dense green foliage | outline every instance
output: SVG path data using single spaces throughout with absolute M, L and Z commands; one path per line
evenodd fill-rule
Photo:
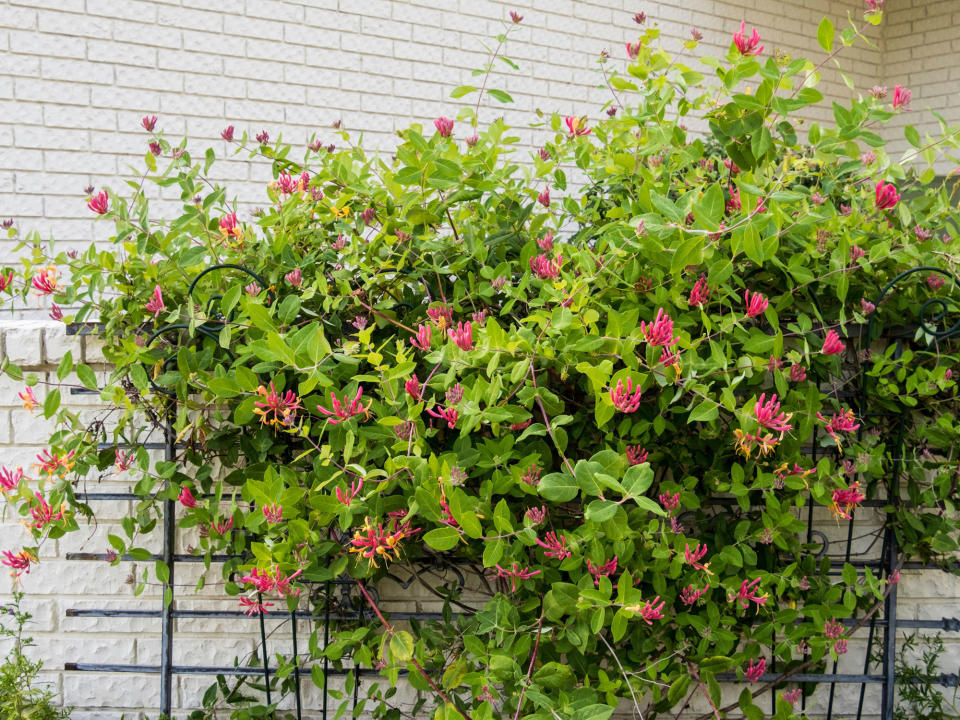
M 877 609 L 890 579 L 848 564 L 833 576 L 807 539 L 808 502 L 846 518 L 866 498 L 885 498 L 891 470 L 889 420 L 863 414 L 858 398 L 863 376 L 870 377 L 871 410 L 904 413 L 907 445 L 922 447 L 902 471 L 905 496 L 918 506 L 889 506 L 902 558 L 939 559 L 957 548 L 955 481 L 956 402 L 950 350 L 918 323 L 918 305 L 934 293 L 950 311 L 957 213 L 949 190 L 934 182 L 933 161 L 956 145 L 952 128 L 939 140 L 905 132 L 915 150 L 891 159 L 877 130 L 897 112 L 879 89 L 833 107 L 834 124 L 804 124 L 792 119 L 823 100 L 814 63 L 756 52 L 756 43 L 689 66 L 659 48 L 656 29 L 645 29 L 624 74 L 601 62 L 613 98 L 603 121 L 550 116 L 551 140 L 526 163 L 514 158 L 517 140 L 500 120 L 480 129 L 475 112 L 402 132 L 393 158 L 368 155 L 340 129 L 341 149 L 312 145 L 301 160 L 284 144 L 235 138 L 235 151 L 273 165 L 268 204 L 248 222 L 239 221 L 226 189 L 206 181 L 215 151 L 200 159 L 156 129 L 144 174 L 122 192 L 94 196 L 89 207 L 117 225 L 112 247 L 54 256 L 34 237 L 24 258 L 22 295 L 46 278 L 58 303 L 77 308 L 65 321 L 100 320 L 112 375 L 100 395 L 114 407 L 99 423 L 84 422 L 58 403 L 72 369 L 86 386 L 97 387 L 91 369 L 65 358 L 56 385 L 35 399 L 62 427 L 50 440 L 55 458 L 36 470 L 44 501 L 19 477 L 6 496 L 22 510 L 51 516 L 34 524 L 37 541 L 75 527 L 88 508 L 73 494 L 78 481 L 110 469 L 131 473 L 142 501 L 111 545 L 139 557 L 138 538 L 153 529 L 165 499 L 184 505 L 178 526 L 205 530 L 195 553 L 238 553 L 224 568 L 228 591 L 250 607 L 258 587 L 268 602 L 323 605 L 322 585 L 308 597 L 295 589 L 348 574 L 363 592 L 395 564 L 456 563 L 485 568 L 487 591 L 451 599 L 445 619 L 415 625 L 371 623 L 336 634 L 325 651 L 330 660 L 378 668 L 390 684 L 413 683 L 439 717 L 604 719 L 623 701 L 652 717 L 701 691 L 721 706 L 718 674 L 824 668 L 850 635 L 834 621 Z M 159 439 L 168 411 L 184 449 L 173 463 L 122 448 Z M 183 212 L 170 220 L 153 215 L 144 185 L 181 192 Z M 893 326 L 912 325 L 900 356 L 860 339 L 870 315 L 876 339 Z M 838 35 L 826 20 L 817 36 L 829 60 L 862 37 L 854 26 Z M 366 709 L 396 718 L 389 691 L 374 690 Z M 763 682 L 746 686 L 738 704 L 748 718 L 764 716 L 750 698 Z M 903 277 L 876 308 L 880 290 L 902 271 L 923 266 L 940 268 Z M 780 699 L 775 717 L 792 717 L 792 703 Z M 684 128 L 703 121 L 709 140 Z M 39 504 L 66 505 L 60 518 Z M 46 267 L 69 268 L 58 281 Z M 325 653 L 314 638 L 312 659 Z

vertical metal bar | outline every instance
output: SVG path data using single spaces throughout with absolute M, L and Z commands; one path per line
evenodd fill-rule
M 297 644 L 297 625 L 296 610 L 291 611 L 292 635 L 292 648 L 295 667 L 294 672 L 294 676 L 296 696 L 296 712 L 297 720 L 302 720 L 301 694 L 300 671 L 300 665 Z
M 326 602 L 324 625 L 324 646 L 323 669 L 323 687 L 322 710 L 322 716 L 323 720 L 327 720 L 328 698 L 328 658 L 325 651 L 328 645 L 329 639 L 331 593 L 331 584 L 328 582 L 325 589 L 325 604 Z
M 893 720 L 895 709 L 896 649 L 897 593 L 898 583 L 890 586 L 884 604 L 884 610 L 886 622 L 884 630 L 884 676 L 881 715 L 881 720 Z M 889 554 L 887 558 L 887 573 L 888 579 L 897 568 L 898 562 L 898 555 L 896 535 L 889 515 L 893 514 L 900 501 L 899 480 L 903 457 L 904 419 L 900 416 L 896 440 L 893 446 L 893 466 L 887 490 L 889 510 L 887 524 L 887 530 Z M 900 353 L 899 342 L 896 355 Z
M 174 500 L 168 498 L 164 503 L 162 557 L 170 574 L 163 588 L 163 594 L 161 616 L 161 669 L 160 712 L 162 716 L 170 717 L 172 708 L 173 650 L 173 597 L 175 577 L 175 518 L 176 506 Z M 164 433 L 165 460 L 171 462 L 175 460 L 175 446 L 176 436 L 173 426 L 175 417 L 172 407 L 168 409 Z
M 261 638 L 261 647 L 263 662 L 263 671 L 265 683 L 267 705 L 271 704 L 270 678 L 268 656 L 266 635 L 265 630 L 264 613 L 262 609 L 259 614 L 259 623 Z M 259 591 L 257 594 L 258 603 L 262 606 L 263 597 Z

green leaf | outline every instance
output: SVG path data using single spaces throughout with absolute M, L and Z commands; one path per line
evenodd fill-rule
M 607 720 L 612 714 L 616 708 L 612 706 L 604 704 L 594 704 L 574 710 L 570 720 Z
M 538 484 L 538 490 L 541 496 L 552 502 L 566 502 L 572 500 L 578 493 L 580 488 L 575 478 L 565 473 L 552 473 L 543 477 Z
M 719 183 L 711 183 L 707 188 L 699 201 L 694 204 L 693 212 L 695 220 L 705 229 L 712 231 L 717 231 L 724 212 L 724 195 Z
M 585 517 L 588 521 L 600 523 L 613 519 L 616 514 L 618 506 L 615 502 L 607 500 L 593 500 L 587 507 L 585 513 Z
M 444 551 L 449 550 L 456 546 L 460 539 L 460 533 L 455 528 L 447 526 L 448 527 L 436 528 L 426 533 L 423 537 L 424 541 L 432 548 L 439 551 Z
M 455 98 L 459 98 L 476 91 L 478 89 L 474 86 L 464 85 L 456 88 L 450 93 L 450 97 Z
M 904 127 L 904 135 L 907 140 L 913 147 L 918 148 L 921 146 L 920 135 L 914 126 L 909 125 Z
M 832 51 L 834 39 L 834 25 L 828 18 L 824 17 L 819 24 L 817 32 L 817 40 L 821 47 L 828 53 Z
M 396 661 L 403 662 L 408 662 L 413 658 L 414 640 L 411 634 L 406 631 L 400 630 L 394 632 L 390 639 L 389 646 L 391 658 Z
M 490 95 L 497 100 L 502 103 L 510 103 L 514 102 L 512 97 L 507 93 L 501 90 L 495 89 L 488 89 L 487 91 L 489 95 Z
M 44 418 L 51 418 L 56 412 L 60 404 L 61 397 L 59 388 L 53 388 L 45 397 L 43 405 Z
M 82 384 L 89 389 L 94 390 L 99 390 L 99 388 L 94 371 L 87 364 L 79 364 L 76 369 L 77 375 Z
M 688 423 L 699 422 L 708 422 L 719 418 L 719 406 L 715 401 L 709 400 L 704 400 L 695 407 L 691 412 L 688 418 Z
M 69 373 L 73 366 L 72 352 L 68 350 L 65 354 L 58 366 L 57 375 L 58 380 L 63 381 Z

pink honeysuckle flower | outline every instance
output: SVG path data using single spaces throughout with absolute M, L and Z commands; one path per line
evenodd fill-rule
M 344 491 L 339 487 L 335 488 L 335 495 L 338 501 L 345 506 L 349 507 L 352 502 L 362 490 L 363 486 L 363 477 L 351 482 L 349 488 L 349 492 Z
M 234 139 L 234 134 L 235 130 L 233 125 L 229 125 L 221 131 L 220 135 L 224 140 L 229 142 Z
M 767 209 L 764 202 L 762 198 L 757 201 L 754 211 L 755 214 L 765 213 Z
M 891 183 L 887 183 L 883 180 L 879 180 L 875 187 L 875 201 L 877 209 L 890 209 L 896 206 L 902 196 L 897 191 L 896 186 Z
M 440 498 L 439 503 L 441 510 L 441 515 L 440 522 L 455 528 L 460 528 L 458 521 L 455 518 L 453 513 L 446 498 L 444 489 L 441 478 L 440 485 Z
M 703 38 L 703 33 L 694 27 L 695 28 L 691 28 L 690 32 L 691 38 L 696 42 L 700 42 Z
M 562 265 L 563 257 L 559 256 L 555 261 L 551 261 L 549 257 L 545 254 L 541 254 L 537 256 L 529 259 L 531 271 L 542 280 L 558 278 Z
M 338 234 L 337 238 L 331 242 L 331 246 L 337 251 L 341 251 L 347 247 L 348 241 L 347 237 L 342 234 Z
M 665 367 L 673 367 L 679 375 L 681 371 L 680 360 L 680 354 L 667 348 L 663 348 L 658 362 Z
M 550 196 L 550 191 L 549 187 L 543 190 L 537 197 L 537 201 L 544 207 L 550 208 L 549 207 L 551 203 Z
M 537 486 L 542 472 L 542 470 L 537 463 L 533 463 L 522 471 L 520 477 L 521 481 L 530 486 Z
M 449 406 L 456 406 L 462 399 L 464 391 L 463 387 L 460 383 L 456 383 L 455 385 L 447 389 L 445 394 L 446 398 L 446 404 Z
M 877 85 L 872 87 L 869 93 L 874 99 L 882 99 L 886 97 L 888 90 L 887 86 L 881 86 Z
M 523 20 L 523 16 L 521 16 L 518 12 L 511 10 L 509 13 L 509 17 L 514 24 L 519 24 Z
M 551 155 L 549 151 L 545 148 L 539 148 L 538 151 L 538 155 L 542 161 L 546 162 L 551 159 Z
M 634 413 L 639 407 L 642 391 L 638 386 L 634 392 L 632 378 L 626 378 L 626 385 L 621 378 L 615 388 L 611 388 L 609 392 L 611 401 L 616 409 L 626 413 Z
M 829 420 L 818 412 L 817 417 L 820 421 L 825 423 L 825 429 L 839 446 L 841 445 L 841 439 L 839 433 L 844 432 L 854 432 L 860 428 L 860 424 L 856 422 L 856 418 L 852 410 L 848 409 L 846 411 L 838 414 L 833 414 Z
M 282 521 L 283 506 L 278 503 L 276 504 L 266 504 L 261 507 L 264 516 L 268 524 L 276 524 Z
M 273 571 L 273 588 L 282 599 L 289 595 L 293 597 L 298 597 L 303 591 L 299 588 L 289 586 L 291 582 L 302 573 L 302 569 L 298 570 L 292 574 L 288 576 L 283 575 L 278 566 L 274 566 Z
M 896 584 L 900 582 L 901 576 L 899 570 L 895 570 L 889 574 L 887 580 L 888 584 Z
M 692 307 L 697 306 L 702 307 L 707 304 L 708 299 L 710 292 L 705 274 L 701 274 L 700 278 L 696 281 L 688 297 L 688 305 Z
M 0 559 L 0 563 L 11 568 L 10 576 L 18 582 L 21 575 L 30 573 L 30 566 L 39 562 L 36 556 L 31 550 L 24 549 L 15 554 L 8 550 L 4 550 L 2 553 L 4 557 Z
M 272 183 L 279 191 L 281 195 L 289 195 L 294 193 L 297 188 L 297 182 L 290 173 L 285 170 L 281 171 L 275 183 Z
M 738 188 L 731 186 L 729 189 L 729 196 L 725 204 L 726 211 L 729 212 L 740 211 L 742 208 L 742 204 Z
M 226 238 L 231 236 L 239 238 L 242 234 L 242 228 L 238 220 L 236 213 L 232 212 L 222 217 L 219 221 L 219 230 Z
M 488 309 L 484 308 L 478 312 L 472 313 L 472 321 L 476 324 L 482 326 L 485 322 L 487 315 L 487 310 Z
M 14 275 L 13 270 L 8 270 L 6 274 L 0 272 L 0 292 L 6 291 L 8 288 L 12 289 L 12 283 Z
M 789 377 L 790 381 L 795 382 L 801 382 L 807 379 L 806 369 L 803 365 L 795 364 L 790 368 Z
M 459 322 L 456 328 L 451 328 L 447 331 L 449 337 L 461 350 L 468 351 L 474 350 L 472 334 L 472 325 L 469 321 L 465 323 Z
M 768 362 L 768 370 L 772 373 L 778 370 L 782 369 L 783 361 L 779 358 L 772 355 L 771 356 Z
M 777 395 L 773 394 L 768 401 L 764 392 L 754 405 L 754 415 L 759 425 L 775 431 L 782 434 L 792 429 L 791 425 L 787 424 L 793 413 L 781 413 Z
M 745 25 L 745 21 L 741 21 L 740 31 L 734 33 L 733 38 L 735 45 L 742 56 L 754 56 L 763 51 L 763 45 L 760 45 L 760 38 L 756 28 L 752 28 L 752 34 L 749 38 L 745 36 L 746 29 Z
M 536 543 L 540 546 L 545 549 L 545 556 L 562 560 L 573 555 L 570 551 L 566 549 L 566 539 L 564 535 L 559 536 L 554 532 L 548 532 L 543 539 L 537 538 Z
M 427 309 L 427 314 L 440 330 L 452 325 L 453 308 L 442 304 Z
M 316 139 L 307 145 L 307 147 L 310 151 L 315 153 L 319 153 L 322 148 L 323 150 L 323 145 L 321 139 Z
M 585 135 L 590 133 L 592 129 L 586 128 L 584 118 L 573 116 L 565 116 L 565 124 L 567 125 L 569 134 L 572 137 Z
M 258 143 L 262 145 L 266 145 L 269 141 L 269 133 L 265 130 L 263 130 L 255 136 Z
M 701 590 L 695 590 L 692 584 L 684 588 L 681 592 L 681 600 L 685 605 L 690 606 L 694 605 L 701 596 L 708 592 L 710 588 L 709 584 Z
M 607 108 L 606 112 L 608 116 L 612 117 L 616 115 L 618 109 L 615 107 L 611 107 Z
M 15 470 L 11 471 L 4 467 L 0 466 L 0 491 L 5 492 L 16 490 L 19 486 L 20 481 L 23 477 L 23 468 L 18 466 Z
M 631 44 L 629 42 L 625 44 L 626 48 L 626 52 L 629 59 L 636 59 L 639 54 L 641 47 L 640 42 Z
M 141 124 L 144 129 L 149 132 L 153 132 L 155 128 L 157 121 L 157 115 L 151 116 L 144 116 L 141 120 Z
M 356 415 L 365 414 L 369 411 L 370 405 L 372 401 L 367 406 L 363 406 L 362 399 L 363 390 L 362 385 L 359 385 L 354 399 L 348 403 L 347 396 L 345 393 L 342 404 L 333 391 L 331 392 L 332 410 L 327 409 L 322 406 L 318 405 L 317 410 L 326 415 L 329 416 L 328 421 L 332 424 L 337 424 L 348 420 Z
M 455 427 L 458 417 L 458 411 L 454 408 L 443 408 L 438 411 L 434 409 L 428 409 L 427 413 L 432 416 L 441 420 L 446 421 L 449 429 L 453 429 Z
M 39 462 L 35 467 L 42 473 L 49 475 L 50 477 L 57 476 L 63 478 L 67 472 L 71 470 L 75 463 L 70 459 L 76 454 L 74 450 L 69 451 L 66 455 L 61 456 L 57 453 L 50 452 L 48 449 L 44 449 L 41 453 L 36 456 Z
M 661 505 L 668 514 L 672 514 L 680 505 L 680 496 L 678 492 L 672 494 L 668 493 L 661 493 L 658 498 Z
M 148 143 L 148 145 L 150 151 L 153 155 L 158 156 L 162 153 L 162 149 L 160 143 L 157 141 L 152 141 Z
M 63 518 L 63 507 L 59 512 L 55 513 L 52 507 L 39 492 L 35 492 L 34 495 L 38 504 L 31 506 L 29 512 L 34 522 L 23 521 L 24 525 L 37 531 L 41 531 L 49 525 Z
M 414 402 L 419 402 L 422 398 L 422 387 L 417 377 L 415 375 L 405 382 L 404 387 L 406 392 Z
M 476 134 L 466 137 L 464 141 L 468 148 L 472 148 L 476 146 L 479 141 L 479 136 Z
M 179 502 L 186 508 L 197 508 L 197 501 L 189 488 L 183 485 L 178 497 Z
M 813 192 L 810 197 L 811 201 L 816 206 L 820 206 L 826 203 L 827 198 L 818 192 Z
M 834 648 L 835 652 L 839 655 L 845 654 L 848 650 L 848 639 L 842 638 L 835 641 Z
M 851 262 L 855 263 L 861 258 L 866 257 L 866 251 L 861 248 L 857 245 L 851 246 L 849 251 L 850 257 Z
M 840 209 L 841 215 L 846 216 L 851 215 L 853 210 L 851 205 L 847 204 L 841 204 Z
M 546 516 L 546 509 L 544 505 L 539 508 L 532 508 L 528 509 L 525 515 L 532 523 L 537 525 L 542 523 Z
M 256 297 L 263 289 L 255 281 L 245 286 L 244 285 L 244 290 L 248 295 L 252 297 Z
M 827 332 L 822 349 L 822 353 L 826 355 L 833 355 L 843 353 L 845 350 L 845 344 L 841 341 L 837 332 L 831 329 Z
M 798 688 L 795 688 L 782 694 L 782 698 L 791 706 L 795 704 L 802 696 L 802 689 Z
M 914 232 L 916 237 L 919 242 L 924 242 L 928 240 L 932 237 L 932 231 L 919 225 L 914 226 Z
M 644 335 L 647 343 L 655 347 L 660 346 L 670 346 L 675 344 L 679 341 L 673 334 L 673 321 L 660 307 L 653 321 L 649 323 L 641 322 L 641 331 Z
M 114 466 L 117 472 L 123 472 L 130 469 L 135 459 L 134 452 L 126 453 L 115 447 L 115 461 Z
M 691 550 L 689 544 L 685 544 L 684 559 L 684 563 L 691 565 L 694 569 L 699 570 L 708 571 L 709 563 L 702 563 L 700 562 L 706 554 L 708 550 L 707 544 L 698 544 L 695 549 Z
M 876 308 L 875 304 L 863 298 L 861 300 L 861 309 L 864 315 L 868 316 L 874 312 Z
M 744 609 L 748 607 L 751 601 L 759 605 L 764 605 L 768 598 L 766 594 L 759 596 L 755 593 L 760 581 L 759 577 L 751 581 L 743 580 L 739 591 L 735 594 L 731 594 L 727 597 L 729 602 L 738 601 Z
M 276 391 L 272 380 L 268 389 L 261 385 L 257 390 L 257 395 L 263 397 L 263 402 L 255 401 L 254 414 L 259 415 L 263 424 L 269 424 L 276 428 L 289 427 L 294 423 L 297 413 L 302 407 L 299 402 L 299 397 L 291 390 L 280 392 Z
M 553 236 L 552 229 L 546 233 L 544 237 L 538 239 L 537 242 L 538 247 L 545 252 L 548 252 L 552 250 L 554 245 L 553 240 Z
M 62 310 L 56 303 L 52 303 L 50 312 L 48 314 L 49 317 L 54 320 L 59 321 L 63 319 L 63 314 Z
M 448 118 L 442 116 L 434 119 L 434 126 L 441 137 L 448 138 L 452 135 L 454 125 L 454 121 Z
M 166 309 L 163 301 L 161 288 L 158 284 L 154 290 L 151 299 L 146 303 L 145 308 L 148 312 L 153 313 L 155 317 L 158 317 L 160 313 Z
M 640 616 L 648 625 L 652 625 L 652 621 L 664 618 L 663 611 L 665 601 L 660 600 L 659 595 L 650 601 L 646 601 L 644 605 L 640 610 Z
M 729 158 L 725 158 L 723 161 L 725 168 L 729 171 L 731 175 L 735 175 L 740 172 L 740 168 Z
M 532 423 L 532 418 L 522 422 L 518 423 L 514 423 L 510 425 L 510 429 L 514 431 L 521 431 L 529 427 Z
M 909 105 L 911 97 L 911 91 L 899 85 L 894 86 L 894 91 L 892 105 L 894 109 L 902 108 L 906 110 Z
M 860 160 L 862 164 L 866 167 L 871 165 L 875 162 L 877 158 L 876 154 L 872 151 L 866 151 L 860 155 Z
M 631 466 L 638 465 L 647 462 L 649 455 L 647 451 L 638 444 L 631 446 L 627 446 L 625 451 L 628 461 Z
M 825 624 L 824 634 L 829 639 L 836 639 L 842 636 L 844 632 L 844 627 L 841 622 L 834 620 L 828 620 Z
M 57 277 L 57 272 L 55 268 L 51 266 L 41 270 L 31 278 L 31 284 L 38 297 L 55 294 L 61 290 Z
M 268 613 L 267 607 L 272 607 L 275 603 L 267 602 L 261 602 L 244 596 L 239 599 L 239 605 L 243 610 L 244 614 L 250 617 Z
M 109 197 L 105 191 L 101 191 L 96 195 L 90 198 L 87 203 L 87 207 L 92 211 L 99 215 L 103 215 L 107 213 L 109 209 Z
M 532 571 L 527 567 L 520 569 L 518 564 L 514 563 L 511 569 L 506 569 L 497 564 L 495 566 L 498 576 L 502 578 L 510 578 L 511 592 L 515 592 L 517 580 L 523 580 L 532 578 L 542 573 L 540 570 Z
M 633 17 L 634 22 L 641 25 L 645 23 L 647 18 L 644 12 L 638 12 Z
M 599 577 L 609 577 L 616 572 L 618 563 L 618 557 L 614 556 L 611 560 L 604 563 L 598 566 L 593 565 L 588 558 L 586 562 L 588 572 L 594 576 L 595 586 L 599 587 Z
M 263 571 L 256 567 L 251 570 L 250 574 L 239 579 L 239 583 L 244 584 L 252 584 L 257 591 L 261 593 L 269 592 L 273 588 L 274 584 L 273 578 L 269 571 Z
M 361 217 L 366 225 L 372 225 L 376 218 L 376 208 L 367 208 L 361 213 Z
M 751 683 L 755 683 L 759 681 L 765 672 L 766 668 L 766 661 L 763 657 L 756 661 L 751 660 L 745 672 L 746 677 Z
M 39 402 L 35 396 L 33 388 L 28 386 L 24 388 L 24 390 L 18 393 L 18 397 L 21 399 L 23 406 L 28 412 L 32 412 L 35 408 L 39 406 Z
M 744 299 L 746 307 L 746 312 L 748 317 L 754 317 L 763 313 L 768 308 L 768 301 L 764 296 L 759 293 L 755 293 L 751 294 L 749 290 L 745 290 Z
M 946 281 L 945 278 L 937 274 L 931 273 L 926 279 L 926 281 L 931 290 L 935 291 L 944 285 Z
M 285 279 L 295 288 L 299 288 L 302 282 L 302 274 L 301 269 L 297 268 L 285 275 Z
M 231 517 L 224 521 L 210 521 L 209 526 L 210 530 L 214 531 L 220 535 L 225 535 L 233 528 L 233 518 Z

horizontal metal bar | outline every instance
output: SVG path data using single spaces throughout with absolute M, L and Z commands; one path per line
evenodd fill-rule
M 161 666 L 151 665 L 109 664 L 91 663 L 64 663 L 64 671 L 154 674 L 158 674 L 162 672 Z M 172 673 L 178 675 L 220 675 L 247 676 L 263 676 L 263 667 L 200 666 L 180 666 L 174 665 L 171 669 Z M 299 667 L 291 670 L 291 674 L 295 672 L 303 676 L 310 676 L 310 667 Z M 352 669 L 348 668 L 339 670 L 331 668 L 327 670 L 327 675 L 344 675 Z M 355 668 L 354 672 L 360 675 L 367 674 L 378 674 L 378 671 Z
M 161 610 L 113 609 L 85 609 L 71 608 L 66 610 L 66 617 L 107 617 L 140 618 L 161 618 Z M 256 618 L 256 615 L 250 615 L 238 610 L 171 610 L 172 618 Z M 384 610 L 384 614 L 395 620 L 438 620 L 443 618 L 443 613 L 389 612 Z M 267 611 L 265 618 L 283 621 L 289 619 L 290 613 L 277 610 L 276 614 Z M 303 619 L 322 620 L 324 616 L 298 610 L 296 616 L 298 620 Z M 350 621 L 358 619 L 360 614 L 349 614 L 330 615 L 330 619 Z M 458 612 L 451 615 L 457 616 Z
M 879 674 L 833 674 L 801 673 L 790 676 L 782 681 L 786 683 L 808 682 L 821 683 L 827 682 L 836 683 L 852 683 L 857 684 L 884 683 L 885 675 Z M 721 673 L 716 676 L 717 680 L 723 682 L 741 682 L 736 673 Z M 763 683 L 775 681 L 781 677 L 780 673 L 766 673 L 757 680 Z
M 104 553 L 75 552 L 73 553 L 66 553 L 65 560 L 93 561 L 108 561 L 108 556 Z M 174 555 L 174 562 L 200 563 L 205 561 L 203 555 L 195 555 L 178 554 Z M 216 562 L 225 562 L 231 559 L 235 559 L 239 556 L 227 555 L 211 555 L 211 561 Z M 138 562 L 139 561 L 127 554 L 120 556 L 122 560 L 127 561 Z M 163 560 L 162 554 L 152 554 L 149 559 L 154 560 Z
M 105 329 L 105 324 L 98 322 L 74 322 L 66 324 L 66 335 L 70 336 L 81 335 L 90 335 L 103 333 Z

